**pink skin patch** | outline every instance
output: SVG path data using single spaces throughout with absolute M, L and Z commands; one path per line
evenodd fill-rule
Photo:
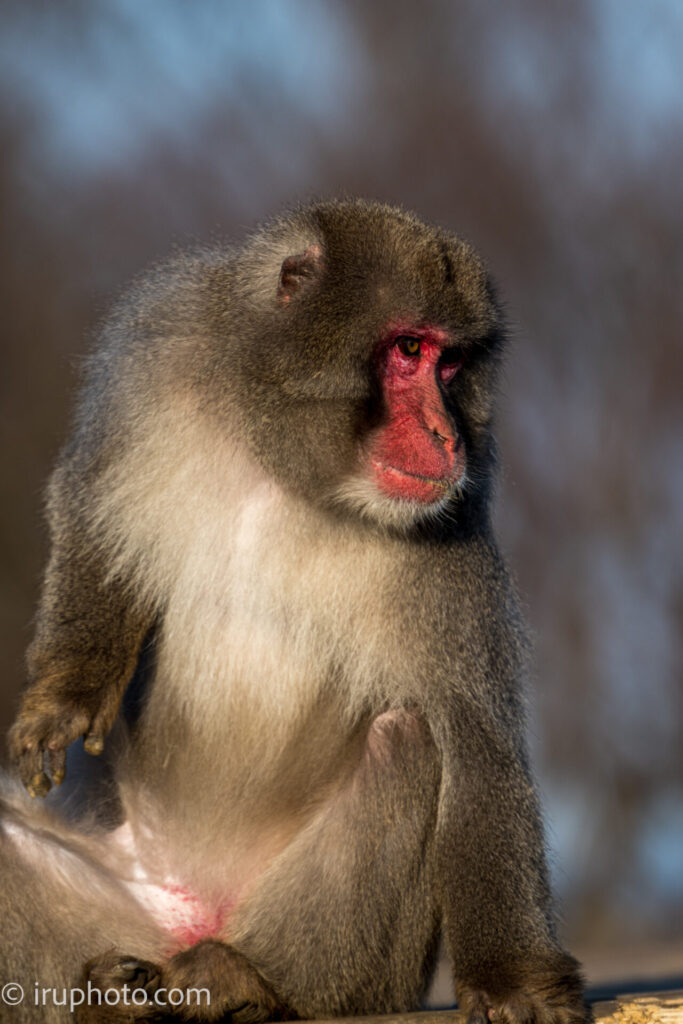
M 159 883 L 142 879 L 128 882 L 129 890 L 153 917 L 173 938 L 173 950 L 195 944 L 203 939 L 224 937 L 230 917 L 237 903 L 237 899 L 228 897 L 209 905 L 195 892 L 189 888 L 171 881 Z
M 179 885 L 166 885 L 162 887 L 168 900 L 165 925 L 182 945 L 193 945 L 205 938 L 216 938 L 223 934 L 235 901 L 225 900 L 211 908 L 207 907 L 194 892 Z
M 370 761 L 380 764 L 388 765 L 391 761 L 396 747 L 401 743 L 406 741 L 417 744 L 422 738 L 423 732 L 422 723 L 418 712 L 403 708 L 382 712 L 374 719 L 369 730 L 367 739 L 366 754 Z
M 172 875 L 161 873 L 161 877 L 150 877 L 138 858 L 135 836 L 130 825 L 128 821 L 109 834 L 108 842 L 125 852 L 129 858 L 127 876 L 123 878 L 130 892 L 141 905 L 173 938 L 173 946 L 169 954 L 184 946 L 193 945 L 205 938 L 220 938 L 225 936 L 229 920 L 239 901 L 238 891 L 222 897 L 218 902 L 208 904 L 203 898 Z
M 465 463 L 462 441 L 444 405 L 439 383 L 447 384 L 460 369 L 463 360 L 456 358 L 447 332 L 438 327 L 394 324 L 379 351 L 379 368 L 387 415 L 386 423 L 377 431 L 368 453 L 373 479 L 381 491 L 391 497 L 431 504 L 440 501 L 463 476 Z

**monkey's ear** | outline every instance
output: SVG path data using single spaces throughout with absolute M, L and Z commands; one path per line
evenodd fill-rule
M 318 244 L 312 244 L 301 253 L 289 256 L 283 261 L 280 271 L 277 293 L 277 300 L 282 305 L 288 305 L 293 297 L 311 284 L 319 277 L 322 266 L 322 247 Z

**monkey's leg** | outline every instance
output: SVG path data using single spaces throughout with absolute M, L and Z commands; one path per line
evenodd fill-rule
M 66 747 L 84 735 L 86 752 L 99 754 L 118 711 L 123 693 L 134 672 L 143 639 L 151 624 L 151 617 L 137 608 L 131 593 L 120 579 L 108 580 L 104 554 L 95 549 L 87 532 L 69 512 L 56 484 L 52 488 L 51 507 L 53 543 L 37 617 L 36 632 L 28 653 L 29 682 L 9 738 L 10 755 L 19 767 L 21 779 L 32 796 L 44 796 L 53 782 L 59 786 L 65 775 Z
M 18 1000 L 2 1019 L 15 1024 L 68 1024 L 73 1018 L 70 1010 L 87 1006 L 88 994 L 81 978 L 84 962 L 113 948 L 132 950 L 136 960 L 158 962 L 168 948 L 169 936 L 149 916 L 101 855 L 107 851 L 97 837 L 87 837 L 62 824 L 42 806 L 28 800 L 24 792 L 3 782 L 0 803 L 0 941 L 0 985 L 11 983 Z M 105 1021 L 105 1008 L 92 1004 L 92 1020 Z
M 227 1009 L 246 1020 L 274 1017 L 326 1018 L 346 1014 L 396 1012 L 417 1008 L 427 987 L 435 959 L 439 927 L 429 855 L 435 825 L 440 771 L 433 746 L 420 720 L 411 711 L 381 714 L 337 785 L 329 789 L 315 811 L 250 888 L 242 903 L 238 903 L 214 938 L 224 938 L 231 948 L 215 941 L 204 941 L 159 965 L 162 985 L 184 988 L 209 987 L 212 1007 Z
M 253 893 L 237 911 L 231 926 L 232 943 L 260 970 L 291 1009 L 303 1020 L 343 1015 L 400 1012 L 417 1008 L 428 986 L 435 960 L 439 929 L 438 913 L 433 897 L 429 852 L 436 814 L 439 772 L 434 749 L 422 723 L 410 711 L 382 714 L 371 728 L 360 761 L 352 773 L 268 870 Z
M 442 754 L 443 773 L 435 850 L 436 870 L 446 940 L 452 959 L 458 1003 L 469 1012 L 469 1024 L 498 1021 L 502 1024 L 583 1024 L 591 1018 L 584 1000 L 578 964 L 562 950 L 555 935 L 538 803 L 524 753 L 498 718 L 463 697 L 454 696 L 451 703 L 452 719 L 433 723 L 433 731 Z

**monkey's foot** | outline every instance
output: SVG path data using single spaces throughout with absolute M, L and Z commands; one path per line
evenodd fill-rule
M 259 1022 L 291 1019 L 294 1015 L 289 1013 L 273 991 L 247 959 L 231 947 L 217 940 L 207 939 L 173 956 L 163 967 L 162 984 L 169 993 L 174 990 L 189 994 L 185 1003 L 173 1008 L 177 1019 L 198 1024 L 226 1019 L 236 1024 L 255 1024 Z M 208 1000 L 204 994 L 195 995 L 196 991 L 202 989 L 209 994 Z
M 535 958 L 531 956 L 520 967 L 511 970 L 510 965 L 505 965 L 502 969 L 488 968 L 489 983 L 485 985 L 456 984 L 459 1005 L 467 1014 L 467 1024 L 591 1024 L 592 1014 L 583 997 L 583 984 L 576 961 L 566 953 L 547 958 Z
M 53 694 L 47 695 L 28 691 L 18 716 L 9 733 L 9 749 L 11 758 L 18 767 L 21 780 L 32 797 L 45 797 L 53 784 L 60 785 L 65 776 L 67 746 L 85 736 L 84 747 L 89 754 L 100 754 L 113 717 L 105 711 L 91 712 L 82 704 Z
M 88 962 L 84 970 L 84 988 L 88 993 L 88 1004 L 78 1007 L 73 1014 L 77 1024 L 157 1024 L 175 1019 L 167 1013 L 164 999 L 159 999 L 161 982 L 161 969 L 151 962 L 124 956 L 114 950 Z

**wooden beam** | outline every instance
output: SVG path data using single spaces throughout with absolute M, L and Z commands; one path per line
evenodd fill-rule
M 683 1024 L 683 990 L 633 995 L 625 994 L 610 1002 L 597 1003 L 593 1005 L 596 1024 Z
M 618 996 L 614 1001 L 594 1003 L 593 1008 L 596 1024 L 683 1024 L 683 991 Z M 315 1024 L 465 1024 L 465 1015 L 459 1010 L 434 1010 L 392 1015 L 363 1016 L 336 1019 Z

